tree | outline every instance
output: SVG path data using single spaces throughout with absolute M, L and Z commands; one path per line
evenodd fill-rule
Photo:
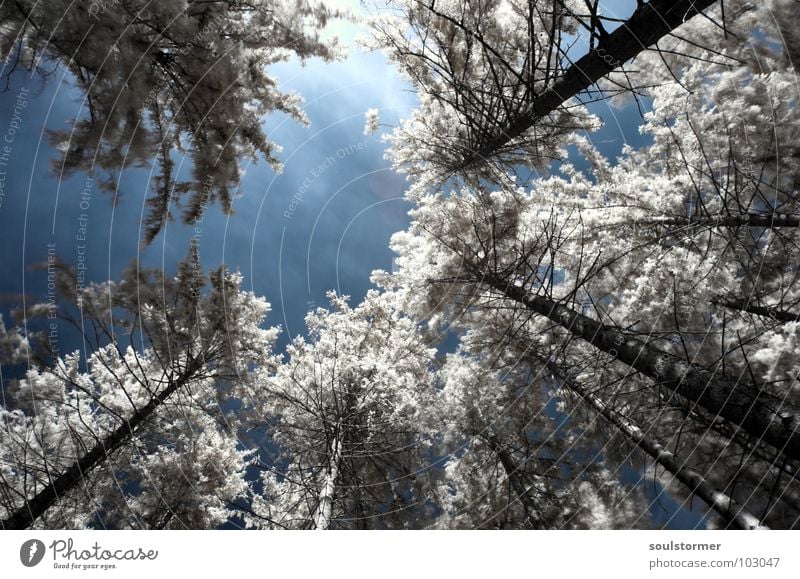
M 623 22 L 606 16 L 599 2 L 554 1 L 526 2 L 511 0 L 502 2 L 450 3 L 443 7 L 433 2 L 412 0 L 395 2 L 399 16 L 376 18 L 373 24 L 376 48 L 384 48 L 416 86 L 422 103 L 410 119 L 394 132 L 391 154 L 396 165 L 424 183 L 441 183 L 453 176 L 467 176 L 495 180 L 515 166 L 526 165 L 541 169 L 553 159 L 562 157 L 561 148 L 570 132 L 597 124 L 573 98 L 591 98 L 590 87 L 662 39 L 697 14 L 714 4 L 714 0 L 694 1 L 653 0 L 639 3 L 633 14 Z M 588 53 L 573 62 L 573 44 L 588 45 Z M 606 26 L 620 24 L 613 32 L 606 32 Z
M 262 299 L 239 289 L 242 277 L 220 270 L 210 275 L 211 291 L 202 291 L 205 280 L 195 254 L 182 263 L 174 279 L 159 272 L 132 268 L 120 282 L 108 282 L 76 290 L 75 277 L 64 268 L 60 282 L 73 306 L 63 305 L 62 316 L 75 323 L 90 353 L 82 371 L 79 352 L 58 358 L 48 367 L 32 368 L 12 388 L 12 402 L 2 409 L 3 430 L 0 516 L 3 528 L 108 526 L 171 528 L 214 526 L 223 523 L 231 512 L 227 503 L 246 494 L 245 468 L 251 454 L 238 448 L 237 430 L 247 425 L 248 412 L 264 413 L 252 381 L 251 365 L 267 369 L 273 362 L 271 350 L 277 331 L 260 327 L 270 306 Z M 229 411 L 232 400 L 243 407 L 233 422 Z
M 704 424 L 723 422 L 765 452 L 771 465 L 797 461 L 797 402 L 781 384 L 767 384 L 753 378 L 749 355 L 754 352 L 752 343 L 742 343 L 743 352 L 736 351 L 705 367 L 702 358 L 694 358 L 680 345 L 623 326 L 604 312 L 602 299 L 595 308 L 590 301 L 574 309 L 586 280 L 604 268 L 588 246 L 583 249 L 584 266 L 575 268 L 578 256 L 564 250 L 564 239 L 569 238 L 575 223 L 562 223 L 553 217 L 554 208 L 537 204 L 538 197 L 527 198 L 522 190 L 486 192 L 476 195 L 466 190 L 446 196 L 429 196 L 414 212 L 412 231 L 393 238 L 399 270 L 393 277 L 377 276 L 382 283 L 405 292 L 407 306 L 422 316 L 440 316 L 440 323 L 454 323 L 471 328 L 490 327 L 495 337 L 506 336 L 510 352 L 539 351 L 556 343 L 566 350 L 573 366 L 586 369 L 593 382 L 615 384 L 613 398 L 622 400 L 636 396 L 650 415 L 666 404 L 684 409 L 683 421 Z M 750 458 L 753 453 L 736 441 L 716 442 L 698 426 L 698 439 L 688 437 L 698 449 L 721 446 L 732 456 Z M 476 312 L 506 311 L 513 312 L 504 318 L 487 318 Z M 771 491 L 761 488 L 758 494 L 764 499 Z M 791 487 L 797 484 L 793 476 L 784 482 Z M 731 479 L 736 480 L 740 469 L 734 469 Z M 668 416 L 669 424 L 679 416 Z M 718 487 L 725 489 L 730 480 Z
M 435 409 L 444 438 L 441 454 L 448 457 L 438 495 L 444 514 L 436 524 L 443 528 L 506 528 L 541 529 L 630 528 L 647 526 L 646 505 L 639 489 L 623 488 L 603 459 L 595 440 L 581 435 L 563 414 L 547 409 L 552 401 L 552 389 L 526 365 L 486 342 L 486 332 L 468 332 L 462 337 L 460 352 L 448 356 L 438 375 L 443 385 Z
M 451 445 L 459 444 L 470 451 L 455 452 L 447 472 L 454 486 L 463 488 L 450 503 L 460 516 L 446 522 L 451 526 L 483 516 L 477 524 L 492 524 L 493 519 L 482 506 L 491 495 L 497 501 L 487 511 L 503 518 L 502 526 L 512 525 L 511 507 L 524 508 L 526 514 L 515 517 L 530 528 L 632 526 L 647 520 L 643 501 L 622 490 L 611 474 L 638 452 L 645 452 L 665 472 L 661 477 L 673 488 L 678 480 L 715 510 L 726 525 L 742 528 L 761 528 L 760 520 L 716 487 L 714 483 L 689 466 L 690 462 L 670 451 L 653 439 L 653 424 L 668 422 L 664 416 L 645 414 L 649 426 L 646 432 L 630 416 L 642 412 L 623 402 L 622 392 L 597 380 L 604 372 L 587 368 L 585 359 L 570 372 L 555 362 L 564 354 L 558 341 L 540 338 L 551 332 L 544 323 L 533 321 L 521 311 L 500 307 L 498 303 L 455 319 L 453 324 L 466 328 L 460 345 L 478 353 L 475 357 L 453 356 L 442 370 L 446 384 L 437 407 L 443 418 L 438 422 L 453 424 L 460 434 Z M 508 491 L 514 499 L 496 498 L 494 489 L 504 488 L 492 479 L 486 452 L 494 452 L 506 475 Z M 583 402 L 590 413 L 571 402 L 569 414 L 547 410 L 558 400 Z M 579 508 L 592 503 L 601 512 L 616 513 L 616 517 L 597 520 Z M 610 439 L 595 426 L 597 414 L 612 427 Z M 625 447 L 634 446 L 627 456 L 608 450 L 619 447 L 619 439 Z M 508 435 L 521 437 L 522 442 L 507 446 Z M 578 373 L 592 382 L 587 387 L 576 380 Z M 611 403 L 601 398 L 607 388 Z M 637 384 L 640 402 L 644 385 Z M 594 488 L 595 499 L 586 501 Z M 535 475 L 537 466 L 544 474 Z
M 703 476 L 688 466 L 684 461 L 647 435 L 645 431 L 630 418 L 612 408 L 604 401 L 570 376 L 552 360 L 548 359 L 545 364 L 565 391 L 570 395 L 577 397 L 611 424 L 633 444 L 651 457 L 656 464 L 686 486 L 691 493 L 695 494 L 703 500 L 723 518 L 727 525 L 749 530 L 764 528 L 759 518 L 750 513 L 731 498 L 717 489 Z
M 789 257 L 797 251 L 797 119 L 790 95 L 797 95 L 795 72 L 791 62 L 797 17 L 790 2 L 780 1 L 760 4 L 732 3 L 725 12 L 725 30 L 714 32 L 699 20 L 687 23 L 683 38 L 666 41 L 660 58 L 650 54 L 640 56 L 641 70 L 627 74 L 628 83 L 654 86 L 643 92 L 652 99 L 652 111 L 646 114 L 641 130 L 652 138 L 653 144 L 640 151 L 627 150 L 614 168 L 595 151 L 588 155 L 596 167 L 588 179 L 577 175 L 547 188 L 553 191 L 569 187 L 571 197 L 562 196 L 560 202 L 578 210 L 597 236 L 604 236 L 603 223 L 617 227 L 614 235 L 681 248 L 688 245 L 705 262 L 718 264 L 718 268 L 749 271 L 716 290 L 723 294 L 713 297 L 719 315 L 736 316 L 735 310 L 761 315 L 774 312 L 773 318 L 791 322 L 796 301 L 797 271 Z M 703 46 L 692 46 L 690 39 L 705 35 Z
M 277 169 L 276 146 L 268 140 L 261 126 L 264 114 L 277 110 L 305 123 L 298 95 L 279 91 L 276 80 L 266 73 L 266 66 L 291 57 L 333 59 L 336 55 L 336 44 L 319 41 L 318 31 L 330 17 L 338 15 L 314 1 L 178 1 L 154 2 L 139 0 L 38 2 L 33 0 L 4 1 L 0 13 L 4 26 L 0 41 L 0 54 L 9 64 L 3 68 L 6 77 L 20 66 L 50 75 L 53 65 L 64 64 L 85 96 L 83 105 L 88 116 L 75 120 L 70 130 L 53 132 L 53 140 L 64 155 L 55 165 L 60 174 L 100 169 L 109 173 L 105 188 L 118 193 L 117 173 L 130 166 L 146 166 L 155 158 L 160 169 L 153 180 L 153 195 L 148 201 L 149 213 L 145 220 L 145 242 L 149 244 L 172 216 L 172 205 L 189 196 L 181 217 L 189 223 L 201 218 L 206 206 L 218 200 L 226 214 L 232 212 L 232 195 L 240 180 L 239 158 L 261 155 Z M 175 155 L 188 150 L 192 161 L 190 181 L 179 181 Z
M 273 427 L 273 440 L 281 449 L 280 456 L 265 468 L 262 480 L 266 492 L 253 500 L 251 525 L 310 529 L 405 527 L 427 510 L 424 488 L 425 469 L 423 463 L 427 443 L 421 417 L 432 396 L 429 366 L 434 352 L 421 340 L 415 323 L 394 310 L 391 295 L 370 292 L 358 307 L 350 309 L 345 298 L 330 293 L 332 310 L 318 309 L 307 316 L 310 339 L 296 338 L 287 349 L 287 358 L 274 375 L 265 375 L 262 383 L 277 419 Z

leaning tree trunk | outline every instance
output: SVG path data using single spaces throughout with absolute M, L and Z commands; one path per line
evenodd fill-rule
M 543 517 L 540 510 L 531 496 L 529 491 L 520 476 L 521 466 L 517 464 L 515 460 L 493 432 L 484 437 L 493 452 L 497 455 L 502 465 L 511 486 L 518 498 L 524 509 L 526 514 L 526 518 L 532 529 L 539 530 L 545 529 Z
M 464 160 L 459 168 L 463 168 L 492 156 L 494 152 L 525 132 L 540 120 L 552 113 L 565 103 L 655 43 L 685 22 L 713 4 L 716 0 L 653 0 L 645 4 L 640 4 L 632 16 L 611 33 L 601 38 L 594 49 L 570 66 L 558 80 L 539 95 L 522 114 L 510 120 L 506 126 L 502 127 L 478 149 Z
M 691 491 L 705 502 L 734 527 L 751 530 L 769 528 L 762 525 L 759 519 L 747 511 L 729 496 L 716 488 L 700 474 L 688 467 L 673 454 L 658 443 L 648 437 L 634 421 L 610 407 L 576 380 L 565 376 L 552 362 L 548 362 L 547 367 L 556 378 L 561 386 L 577 395 L 610 423 L 626 438 L 651 457 Z
M 133 436 L 164 402 L 174 393 L 189 382 L 198 370 L 202 369 L 202 360 L 198 358 L 191 362 L 177 380 L 173 382 L 144 406 L 134 412 L 132 416 L 119 426 L 108 436 L 100 441 L 63 472 L 52 480 L 45 488 L 30 499 L 26 499 L 25 504 L 0 523 L 0 527 L 7 529 L 25 529 L 40 517 L 64 495 L 77 488 L 87 473 L 104 463 L 111 454 L 129 442 Z
M 668 217 L 657 219 L 648 219 L 629 221 L 624 222 L 635 226 L 661 226 L 730 228 L 747 227 L 760 227 L 769 229 L 796 228 L 800 227 L 800 214 L 794 214 L 778 212 L 770 213 L 743 213 L 736 215 L 721 215 L 713 217 L 702 217 L 698 218 L 686 217 Z
M 720 416 L 743 429 L 757 440 L 764 440 L 792 459 L 800 459 L 800 410 L 789 403 L 760 389 L 754 384 L 742 378 L 736 379 L 694 364 L 626 334 L 615 327 L 602 324 L 551 299 L 533 294 L 516 285 L 510 284 L 495 276 L 478 274 L 479 280 L 530 310 L 544 316 L 600 350 L 633 368 L 715 416 Z
M 711 302 L 719 306 L 760 316 L 769 318 L 778 322 L 784 323 L 793 322 L 800 320 L 800 315 L 774 306 L 759 306 L 746 299 L 736 299 L 724 300 L 716 299 Z

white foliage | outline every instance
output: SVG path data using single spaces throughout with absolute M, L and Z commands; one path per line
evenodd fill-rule
M 324 529 L 334 524 L 355 526 L 376 524 L 384 504 L 386 525 L 390 525 L 393 516 L 402 517 L 403 492 L 413 492 L 417 466 L 412 457 L 419 457 L 425 444 L 420 435 L 425 416 L 424 411 L 432 397 L 429 368 L 434 351 L 421 342 L 416 324 L 393 308 L 393 295 L 371 291 L 357 308 L 351 308 L 344 297 L 330 293 L 331 311 L 319 308 L 306 316 L 310 339 L 298 337 L 287 347 L 287 359 L 274 374 L 263 372 L 261 385 L 273 411 L 279 417 L 272 436 L 285 454 L 289 465 L 281 480 L 272 473 L 262 475 L 265 491 L 273 499 L 257 498 L 252 506 L 258 516 L 248 519 L 249 524 L 262 525 L 269 518 L 271 525 L 307 528 L 321 525 Z M 385 506 L 386 501 L 391 504 L 397 502 L 398 513 Z M 352 511 L 359 504 L 362 512 Z
M 378 109 L 370 108 L 365 113 L 365 124 L 363 132 L 364 135 L 372 135 L 378 130 L 379 126 L 379 114 Z

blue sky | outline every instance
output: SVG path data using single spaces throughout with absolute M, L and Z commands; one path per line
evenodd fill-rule
M 50 168 L 55 155 L 44 129 L 63 128 L 80 113 L 81 94 L 73 88 L 63 69 L 45 80 L 16 73 L 7 92 L 0 94 L 0 135 L 6 134 L 14 118 L 14 105 L 19 94 L 26 94 L 26 105 L 18 117 L 5 171 L 0 208 L 0 310 L 8 324 L 9 310 L 23 293 L 39 301 L 47 295 L 46 272 L 30 270 L 32 264 L 46 260 L 48 249 L 53 246 L 61 259 L 75 266 L 85 256 L 87 282 L 114 279 L 136 257 L 146 265 L 174 271 L 194 235 L 204 267 L 211 268 L 223 263 L 243 273 L 245 287 L 267 298 L 274 306 L 268 324 L 282 326 L 281 348 L 287 340 L 305 330 L 303 319 L 310 307 L 328 305 L 324 294 L 331 289 L 359 300 L 368 288 L 371 271 L 391 268 L 390 235 L 407 227 L 410 205 L 402 199 L 406 181 L 391 170 L 379 135 L 399 123 L 416 104 L 416 96 L 379 54 L 363 54 L 353 47 L 347 60 L 331 64 L 313 60 L 304 67 L 293 61 L 272 67 L 283 89 L 302 94 L 310 126 L 306 128 L 278 113 L 264 120 L 270 139 L 282 146 L 283 173 L 277 174 L 263 161 L 248 163 L 234 206 L 236 215 L 226 217 L 216 204 L 208 207 L 202 222 L 193 227 L 171 222 L 149 247 L 141 249 L 141 225 L 150 172 L 148 168 L 130 170 L 121 176 L 117 205 L 81 174 L 62 180 Z M 634 106 L 618 110 L 599 103 L 593 110 L 606 120 L 606 126 L 592 138 L 607 155 L 616 155 L 625 141 L 638 146 L 644 143 L 637 130 L 639 117 Z M 692 528 L 698 521 L 697 516 L 678 508 L 669 497 L 661 497 L 669 516 L 656 504 L 652 510 L 677 528 Z M 364 112 L 371 107 L 379 109 L 382 126 L 376 135 L 364 136 Z M 350 43 L 359 29 L 352 23 L 334 22 L 331 31 Z M 635 2 L 620 2 L 620 13 L 628 14 Z M 330 3 L 357 8 L 357 0 Z M 633 473 L 626 473 L 627 483 L 635 480 Z M 74 347 L 65 339 L 64 350 Z

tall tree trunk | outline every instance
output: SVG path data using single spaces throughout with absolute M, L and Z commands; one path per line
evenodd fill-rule
M 187 383 L 202 367 L 202 359 L 198 357 L 190 362 L 178 379 L 169 384 L 167 388 L 149 401 L 146 405 L 134 412 L 132 416 L 54 479 L 42 490 L 30 499 L 26 500 L 25 504 L 0 523 L 0 527 L 7 529 L 25 529 L 40 517 L 62 496 L 78 487 L 86 474 L 104 462 L 115 451 L 129 442 L 133 436 L 141 427 L 168 398 Z
M 526 518 L 532 529 L 539 530 L 545 529 L 543 518 L 540 510 L 531 496 L 529 491 L 520 476 L 521 468 L 514 459 L 496 435 L 491 432 L 483 436 L 492 450 L 499 458 L 511 486 L 524 508 L 526 514 Z
M 718 415 L 739 426 L 758 440 L 765 440 L 791 459 L 800 459 L 800 411 L 789 403 L 763 391 L 743 378 L 736 379 L 696 365 L 628 335 L 614 327 L 603 324 L 547 298 L 533 294 L 518 286 L 510 284 L 495 276 L 477 274 L 477 279 L 534 312 L 544 316 L 600 350 L 612 356 L 714 415 Z
M 652 458 L 681 482 L 694 494 L 700 498 L 732 525 L 741 529 L 766 529 L 757 518 L 735 502 L 731 497 L 717 489 L 699 473 L 686 466 L 672 453 L 655 441 L 649 438 L 634 421 L 608 406 L 597 396 L 591 393 L 578 381 L 565 376 L 561 369 L 556 367 L 554 363 L 549 361 L 546 365 L 563 387 L 577 395 L 615 427 L 624 436 Z
M 688 20 L 713 4 L 716 0 L 653 0 L 645 4 L 640 4 L 630 18 L 607 36 L 601 37 L 595 48 L 568 68 L 560 78 L 533 101 L 526 111 L 503 127 L 481 147 L 463 161 L 459 169 L 492 156 L 496 150 L 522 134 L 540 120 L 556 110 L 568 100 L 585 90 L 612 71 L 633 58 Z
M 342 439 L 339 424 L 337 426 L 332 444 L 332 455 L 329 461 L 328 470 L 320 490 L 317 507 L 312 517 L 315 529 L 321 530 L 325 530 L 329 529 L 331 521 L 332 509 L 335 498 L 336 490 L 336 483 L 339 476 L 339 471 L 342 454 Z

